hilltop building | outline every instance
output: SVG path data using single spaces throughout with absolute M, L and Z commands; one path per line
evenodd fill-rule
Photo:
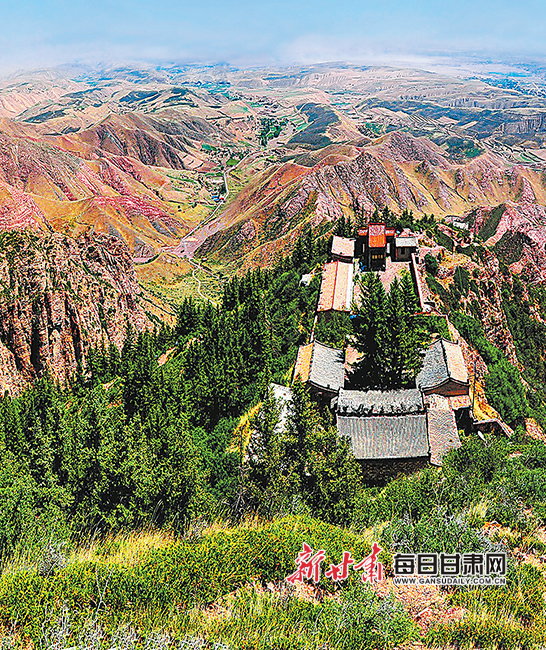
M 394 247 L 391 248 L 391 259 L 395 262 L 406 262 L 411 260 L 411 254 L 417 254 L 418 250 L 418 242 L 416 237 L 406 236 L 395 237 L 394 242 Z
M 446 397 L 436 395 L 427 399 L 419 389 L 353 391 L 341 389 L 337 405 L 337 426 L 339 435 L 349 438 L 356 459 L 361 463 L 367 474 L 379 479 L 401 471 L 414 471 L 428 463 L 442 465 L 442 458 L 449 450 L 461 446 L 454 414 Z
M 417 385 L 426 395 L 434 393 L 447 396 L 469 395 L 469 388 L 468 373 L 460 345 L 440 337 L 431 343 L 425 354 L 422 368 L 417 377 Z
M 330 406 L 331 400 L 338 395 L 345 382 L 345 358 L 343 350 L 337 349 L 315 341 L 299 347 L 294 373 L 294 379 L 299 378 L 308 388 L 312 396 L 319 404 Z
M 425 396 L 437 395 L 445 397 L 448 401 L 449 407 L 455 415 L 457 423 L 463 426 L 469 423 L 471 418 L 471 402 L 469 393 L 470 387 L 468 373 L 460 345 L 442 338 L 439 338 L 432 342 L 425 354 L 422 368 L 416 379 L 416 384 Z
M 393 227 L 388 227 L 383 223 L 370 223 L 367 227 L 359 229 L 355 247 L 356 256 L 361 257 L 364 267 L 370 270 L 386 270 L 386 258 L 388 254 L 393 262 L 407 262 L 411 260 L 411 254 L 418 254 L 418 239 L 412 235 L 399 236 Z
M 367 227 L 359 229 L 356 248 L 360 257 L 362 258 L 364 265 L 368 270 L 384 270 L 386 265 L 387 248 L 392 242 L 395 236 L 395 232 L 394 228 L 387 228 L 384 223 L 370 223 Z
M 376 390 L 364 391 L 340 390 L 337 408 L 337 426 L 339 435 L 349 438 L 355 457 L 361 464 L 367 473 L 378 478 L 383 474 L 391 474 L 398 471 L 408 471 L 418 469 L 429 461 L 429 447 L 427 429 L 427 420 L 423 398 L 419 389 L 407 390 L 382 391 Z
M 348 312 L 350 311 L 353 294 L 353 264 L 339 261 L 328 262 L 324 266 L 317 312 L 322 312 L 341 311 Z
M 347 356 L 356 352 L 349 347 L 346 352 L 314 341 L 299 348 L 294 377 L 299 377 L 308 387 L 312 396 L 319 404 L 330 408 L 336 420 L 339 435 L 349 438 L 355 457 L 363 466 L 367 474 L 379 481 L 399 471 L 413 471 L 427 464 L 441 465 L 443 456 L 450 450 L 461 446 L 457 428 L 471 424 L 468 375 L 460 346 L 444 339 L 439 338 L 431 344 L 425 354 L 423 367 L 417 378 L 416 388 L 389 390 L 351 390 L 346 388 Z
M 355 255 L 355 240 L 338 236 L 333 237 L 331 253 L 333 261 L 338 261 L 352 263 Z
M 439 337 L 426 350 L 421 371 L 417 377 L 415 388 L 394 390 L 349 390 L 346 386 L 350 370 L 360 353 L 349 345 L 345 351 L 314 341 L 299 348 L 294 374 L 309 388 L 312 398 L 321 405 L 330 408 L 336 420 L 339 435 L 349 439 L 356 459 L 364 466 L 367 474 L 379 481 L 400 471 L 412 471 L 427 464 L 441 465 L 446 452 L 460 446 L 458 427 L 472 424 L 468 374 L 460 346 Z M 317 312 L 350 311 L 353 293 L 353 256 L 360 256 L 363 267 L 373 270 L 385 268 L 387 254 L 395 262 L 408 262 L 416 284 L 421 306 L 423 301 L 416 261 L 418 250 L 417 238 L 407 234 L 397 236 L 394 228 L 387 228 L 384 223 L 372 223 L 366 228 L 360 229 L 356 240 L 335 236 L 332 241 L 332 261 L 324 265 Z

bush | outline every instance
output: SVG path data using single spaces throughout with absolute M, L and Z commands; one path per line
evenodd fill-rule
M 316 550 L 325 549 L 326 557 L 323 566 L 340 561 L 343 551 L 349 550 L 355 559 L 367 557 L 371 545 L 359 536 L 307 517 L 286 517 L 256 529 L 240 528 L 209 533 L 197 541 L 181 541 L 165 549 L 153 551 L 135 566 L 123 566 L 98 562 L 73 563 L 46 576 L 33 571 L 22 571 L 0 577 L 0 622 L 7 625 L 16 623 L 36 638 L 45 619 L 58 612 L 63 605 L 78 613 L 93 613 L 100 601 L 108 613 L 114 618 L 130 608 L 149 610 L 158 614 L 168 611 L 174 605 L 183 610 L 198 604 L 207 604 L 249 582 L 282 580 L 296 569 L 295 560 L 305 541 Z M 331 588 L 334 583 L 324 578 L 324 587 Z
M 221 604 L 231 610 L 231 616 L 222 620 L 215 628 L 214 633 L 217 638 L 240 650 L 258 649 L 263 650 L 318 650 L 325 647 L 342 650 L 357 650 L 388 649 L 408 641 L 415 636 L 415 626 L 402 606 L 391 597 L 381 599 L 369 589 L 360 584 L 342 591 L 339 600 L 331 600 L 318 604 L 292 597 L 289 593 L 258 593 L 254 588 L 248 588 L 231 597 L 224 599 Z
M 383 529 L 381 540 L 383 544 L 399 553 L 450 553 L 491 552 L 497 550 L 504 550 L 504 546 L 499 549 L 485 534 L 471 526 L 463 515 L 447 515 L 447 507 L 437 507 L 429 514 L 423 516 L 415 522 L 408 515 L 389 524 Z
M 426 272 L 431 274 L 432 276 L 436 276 L 439 268 L 439 263 L 436 257 L 429 253 L 427 253 L 424 258 L 425 268 Z

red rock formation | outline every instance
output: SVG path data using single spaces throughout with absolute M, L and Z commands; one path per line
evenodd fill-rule
M 119 239 L 102 235 L 84 235 L 75 240 L 59 234 L 51 234 L 42 239 L 29 231 L 1 233 L 0 238 L 0 337 L 0 390 L 16 391 L 25 383 L 46 372 L 61 380 L 66 379 L 76 368 L 78 361 L 83 360 L 90 346 L 105 342 L 121 346 L 124 340 L 128 323 L 137 331 L 149 327 L 151 323 L 137 300 L 140 292 L 130 252 Z

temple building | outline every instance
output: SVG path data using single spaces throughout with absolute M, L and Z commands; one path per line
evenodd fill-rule
M 406 262 L 411 260 L 412 253 L 417 254 L 418 250 L 418 242 L 416 237 L 406 236 L 395 237 L 394 244 L 391 249 L 391 259 L 395 262 Z
M 345 381 L 345 356 L 343 351 L 314 341 L 299 348 L 294 373 L 294 379 L 299 378 L 308 388 L 312 396 L 318 403 L 329 407 L 333 398 L 337 396 Z
M 343 311 L 350 312 L 353 294 L 353 263 L 334 261 L 325 264 L 323 272 L 317 312 Z
M 416 384 L 426 397 L 433 394 L 443 396 L 448 400 L 449 406 L 455 415 L 457 423 L 463 425 L 468 423 L 471 417 L 471 403 L 469 393 L 470 387 L 467 370 L 460 345 L 442 338 L 439 338 L 432 342 L 425 354 L 422 368 L 416 379 Z
M 392 262 L 409 262 L 412 254 L 418 254 L 419 249 L 417 237 L 410 234 L 398 235 L 394 228 L 388 227 L 383 223 L 370 223 L 367 227 L 359 229 L 355 247 L 355 256 L 361 257 L 364 267 L 368 270 L 386 270 L 386 257 L 390 256 Z
M 394 228 L 387 228 L 384 223 L 370 223 L 367 227 L 359 229 L 356 248 L 360 257 L 362 258 L 364 265 L 368 270 L 384 270 L 386 266 L 387 249 L 394 240 L 395 236 L 395 232 Z
M 443 456 L 450 450 L 460 447 L 457 425 L 447 397 L 435 395 L 429 398 L 417 389 L 355 391 L 340 389 L 336 410 L 338 435 L 349 438 L 354 455 L 368 475 L 378 480 L 402 471 L 414 471 L 428 464 L 441 465 Z
M 426 351 L 422 368 L 417 377 L 417 386 L 426 394 L 434 393 L 449 396 L 469 395 L 469 388 L 468 373 L 460 345 L 442 338 L 436 338 Z
M 331 254 L 333 260 L 338 261 L 352 263 L 355 255 L 355 240 L 338 236 L 333 236 Z

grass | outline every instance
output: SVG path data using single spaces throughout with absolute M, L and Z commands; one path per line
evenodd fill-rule
M 0 647 L 51 650 L 70 649 L 163 650 L 193 648 L 212 650 L 360 650 L 410 648 L 420 639 L 430 647 L 511 649 L 538 648 L 546 642 L 544 607 L 545 582 L 542 573 L 530 564 L 510 565 L 507 587 L 459 589 L 444 593 L 445 607 L 453 607 L 464 614 L 430 628 L 422 638 L 404 605 L 392 595 L 382 597 L 356 579 L 336 585 L 326 579 L 316 588 L 308 584 L 293 586 L 283 580 L 294 568 L 294 561 L 303 541 L 327 551 L 325 565 L 339 560 L 342 550 L 351 550 L 355 557 L 365 557 L 378 534 L 378 526 L 356 533 L 303 516 L 290 516 L 268 522 L 253 516 L 234 526 L 221 521 L 210 524 L 198 521 L 181 537 L 153 528 L 88 540 L 71 550 L 61 546 L 64 561 L 43 571 L 43 557 L 4 567 L 0 580 L 0 623 L 5 635 Z M 534 542 L 509 529 L 499 529 L 499 537 L 520 548 L 530 547 Z M 479 529 L 486 520 L 489 504 L 485 499 L 474 506 L 467 515 Z
M 504 587 L 495 587 L 486 589 L 472 588 L 461 589 L 451 593 L 449 597 L 450 604 L 463 607 L 467 613 L 462 619 L 438 626 L 429 631 L 426 641 L 429 646 L 436 647 L 453 646 L 463 648 L 489 648 L 497 650 L 508 650 L 543 647 L 546 640 L 546 619 L 544 615 L 544 577 L 540 571 L 529 564 L 523 564 L 513 568 L 508 575 L 508 585 Z
M 366 557 L 371 546 L 363 537 L 307 517 L 286 517 L 269 523 L 251 521 L 249 525 L 232 528 L 218 526 L 193 532 L 184 538 L 176 540 L 159 533 L 109 538 L 75 553 L 41 571 L 41 563 L 4 573 L 0 578 L 0 624 L 8 628 L 15 625 L 24 636 L 37 640 L 41 634 L 43 625 L 66 609 L 80 623 L 96 615 L 101 625 L 111 630 L 122 621 L 148 633 L 158 625 L 165 629 L 177 622 L 179 614 L 186 614 L 195 607 L 205 607 L 227 594 L 253 582 L 281 581 L 295 569 L 294 560 L 305 540 L 316 549 L 325 548 L 327 555 L 326 562 L 338 562 L 344 550 L 350 550 L 355 557 Z M 324 580 L 324 588 L 333 588 L 330 580 Z
M 223 615 L 211 620 L 206 627 L 207 634 L 238 650 L 274 650 L 281 648 L 304 650 L 318 650 L 322 648 L 337 648 L 345 650 L 391 648 L 415 636 L 415 626 L 401 606 L 392 599 L 380 600 L 371 590 L 361 584 L 352 589 L 344 591 L 337 599 L 328 599 L 321 603 L 295 597 L 288 589 L 275 593 L 249 587 L 221 601 L 220 606 L 224 608 Z
M 173 617 L 166 628 L 152 626 L 146 632 L 137 626 L 119 621 L 108 627 L 101 623 L 100 617 L 94 614 L 80 621 L 73 611 L 64 609 L 50 619 L 38 635 L 34 646 L 44 650 L 106 648 L 121 650 L 166 650 L 170 648 L 195 648 L 215 650 L 320 650 L 326 648 L 345 650 L 387 650 L 416 637 L 416 627 L 401 605 L 392 598 L 380 599 L 367 586 L 358 585 L 335 598 L 328 598 L 322 602 L 288 585 L 271 585 L 265 589 L 255 584 L 248 585 L 219 599 L 213 607 L 193 609 Z M 13 633 L 4 637 L 2 648 L 23 648 L 29 645 L 24 636 Z
M 218 301 L 221 290 L 221 281 L 216 277 L 205 271 L 198 269 L 185 260 L 176 258 L 172 255 L 161 254 L 154 262 L 137 265 L 137 275 L 140 285 L 162 303 L 169 305 L 180 305 L 185 298 L 190 296 L 203 299 L 203 295 L 214 302 Z

